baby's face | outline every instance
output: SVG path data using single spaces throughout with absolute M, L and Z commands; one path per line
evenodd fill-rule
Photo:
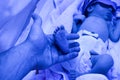
M 94 7 L 94 13 L 99 16 L 103 18 L 108 21 L 112 20 L 113 14 L 113 8 L 111 6 L 100 3 L 96 3 L 96 5 Z

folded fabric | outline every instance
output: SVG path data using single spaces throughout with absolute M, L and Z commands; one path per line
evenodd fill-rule
M 112 56 L 114 61 L 114 65 L 110 73 L 110 76 L 109 77 L 113 80 L 120 80 L 120 61 L 119 63 L 120 55 L 119 51 L 120 49 L 120 41 L 116 42 L 118 43 L 114 43 L 110 41 L 109 40 L 110 46 L 109 52 L 111 56 Z
M 108 80 L 104 75 L 100 74 L 85 74 L 87 75 L 83 75 L 77 78 L 76 80 Z

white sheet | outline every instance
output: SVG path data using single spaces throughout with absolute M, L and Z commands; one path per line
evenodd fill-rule
M 114 65 L 111 72 L 111 79 L 114 80 L 120 80 L 120 41 L 116 43 L 114 43 L 110 41 L 110 53 L 114 60 Z
M 104 75 L 98 74 L 87 74 L 82 76 L 81 76 L 76 79 L 77 80 L 108 80 Z

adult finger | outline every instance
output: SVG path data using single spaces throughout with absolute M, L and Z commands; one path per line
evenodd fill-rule
M 77 47 L 80 46 L 78 42 L 73 42 L 69 43 L 69 48 Z
M 79 35 L 74 33 L 70 33 L 66 36 L 68 40 L 74 40 L 79 38 Z
M 80 47 L 72 47 L 74 48 L 70 48 L 69 50 L 70 54 L 72 52 L 79 52 L 80 51 Z
M 64 55 L 59 56 L 58 61 L 59 62 L 67 61 L 72 59 L 78 56 L 78 52 L 74 52 Z
M 36 35 L 41 35 L 44 34 L 41 27 L 42 23 L 42 21 L 39 15 L 35 14 L 33 14 L 32 17 L 34 21 L 32 26 L 31 29 L 30 34 L 32 34 L 32 36 L 36 37 Z M 42 35 L 41 37 L 43 37 Z M 37 37 L 38 37 L 39 36 L 37 36 Z
M 33 17 L 34 22 L 29 33 L 28 40 L 32 41 L 41 51 L 43 49 L 44 51 L 44 47 L 45 48 L 47 44 L 47 40 L 46 36 L 43 31 L 41 26 L 42 22 L 41 18 L 39 18 L 41 17 L 36 14 L 33 14 L 32 19 Z M 41 44 L 43 45 L 40 45 Z M 41 48 L 42 48 L 42 49 L 41 50 Z

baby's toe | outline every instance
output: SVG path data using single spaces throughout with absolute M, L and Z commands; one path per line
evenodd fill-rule
M 62 24 L 60 27 L 61 30 L 65 30 L 64 26 Z

